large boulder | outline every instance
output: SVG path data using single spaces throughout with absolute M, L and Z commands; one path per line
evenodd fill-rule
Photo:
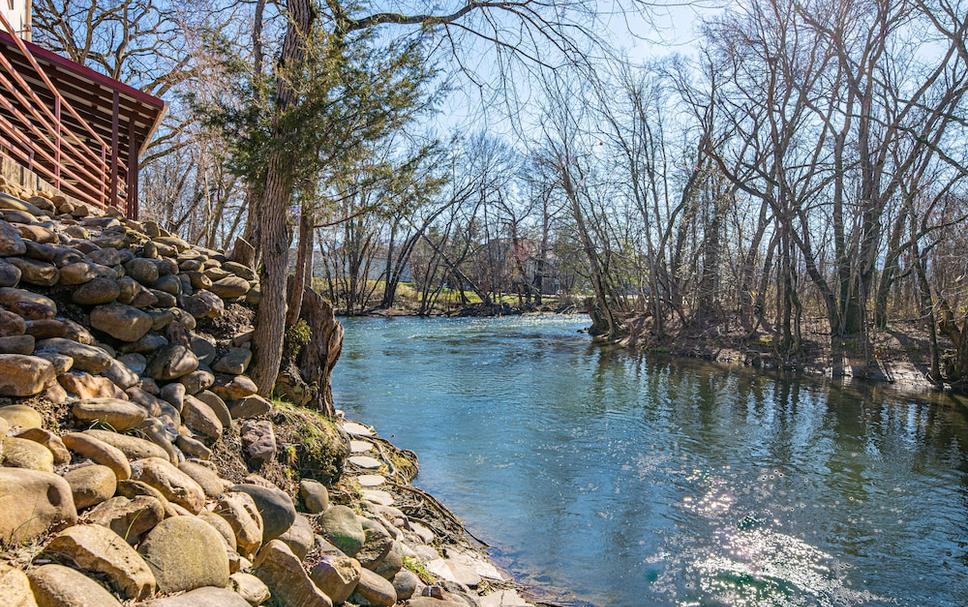
M 278 537 L 279 540 L 284 542 L 300 560 L 304 560 L 314 545 L 315 541 L 314 529 L 307 518 L 301 514 L 297 514 L 294 522 L 287 531 Z
M 20 354 L 0 354 L 0 395 L 22 397 L 36 395 L 52 385 L 56 378 L 55 369 L 49 361 L 39 357 Z
M 296 512 L 291 498 L 284 492 L 277 488 L 250 484 L 234 485 L 230 491 L 246 493 L 254 500 L 263 521 L 263 530 L 262 543 L 265 544 L 286 532 L 291 526 L 295 520 Z
M 162 348 L 154 355 L 145 372 L 154 379 L 162 381 L 174 380 L 194 372 L 199 366 L 198 358 L 190 349 L 182 345 L 173 344 Z
M 205 370 L 200 369 L 179 378 L 178 380 L 185 388 L 186 393 L 193 395 L 198 393 L 212 386 L 215 380 L 215 376 L 210 372 Z
M 164 504 L 156 498 L 148 496 L 136 496 L 130 499 L 122 496 L 116 496 L 96 506 L 86 513 L 84 517 L 86 521 L 109 528 L 132 545 L 139 543 L 143 535 L 149 531 L 165 518 L 165 511 Z
M 71 298 L 74 303 L 85 305 L 101 305 L 113 302 L 120 297 L 121 289 L 118 281 L 112 278 L 106 277 L 97 277 L 75 289 L 71 294 Z
M 253 556 L 262 544 L 263 528 L 262 517 L 256 504 L 252 497 L 246 493 L 238 492 L 227 492 L 220 496 L 215 507 L 215 512 L 229 523 L 234 532 L 239 553 L 243 556 Z
M 76 525 L 61 532 L 50 541 L 45 548 L 45 553 L 65 557 L 74 562 L 79 569 L 103 575 L 121 596 L 128 599 L 145 599 L 155 591 L 155 578 L 148 566 L 138 553 L 117 534 L 104 526 L 93 525 Z
M 332 602 L 329 597 L 316 587 L 303 568 L 301 562 L 284 543 L 274 539 L 261 549 L 254 564 L 253 573 L 266 584 L 277 604 L 296 607 L 332 607 Z
M 57 377 L 57 381 L 69 395 L 81 399 L 108 398 L 123 399 L 127 398 L 124 391 L 108 378 L 98 375 L 93 375 L 80 371 L 71 371 Z
M 141 438 L 105 430 L 93 429 L 83 433 L 117 449 L 130 460 L 134 460 L 155 457 L 166 459 L 168 455 L 165 449 L 154 443 Z
M 47 287 L 52 286 L 58 282 L 59 272 L 57 268 L 52 264 L 28 258 L 7 258 L 5 261 L 17 267 L 21 272 L 21 282 L 39 286 Z
M 208 390 L 203 390 L 195 394 L 195 398 L 207 404 L 218 418 L 224 429 L 231 427 L 233 419 L 229 410 L 223 399 L 214 393 Z
M 255 606 L 261 605 L 270 599 L 271 594 L 267 586 L 258 578 L 250 574 L 242 572 L 236 572 L 230 576 L 230 583 L 233 590 L 247 601 L 250 605 Z
M 203 510 L 198 516 L 203 520 L 214 528 L 222 537 L 225 541 L 227 547 L 233 551 L 238 551 L 237 540 L 233 529 L 226 519 L 214 512 L 209 510 Z
M 147 417 L 146 411 L 141 407 L 131 401 L 114 398 L 99 398 L 81 401 L 74 404 L 72 411 L 74 417 L 83 422 L 97 422 L 108 426 L 120 432 L 140 426 Z
M 0 407 L 0 420 L 5 420 L 9 429 L 19 429 L 23 430 L 33 428 L 41 428 L 43 425 L 43 417 L 38 411 L 27 405 L 18 404 Z
M 316 520 L 321 535 L 327 540 L 349 556 L 353 556 L 360 551 L 366 539 L 362 525 L 354 511 L 344 505 L 336 505 L 331 507 Z
M 179 464 L 178 468 L 198 483 L 203 489 L 207 497 L 215 499 L 222 495 L 228 483 L 220 478 L 216 472 L 208 466 L 192 461 L 186 461 Z
M 20 468 L 46 472 L 53 472 L 53 455 L 51 451 L 42 445 L 30 440 L 7 436 L 0 439 L 0 461 L 4 467 Z
M 89 459 L 98 464 L 106 466 L 112 470 L 119 481 L 128 479 L 131 475 L 131 470 L 129 460 L 121 450 L 103 441 L 89 431 L 84 433 L 74 432 L 63 435 L 62 439 L 66 447 L 71 451 Z
M 19 569 L 0 564 L 0 605 L 7 607 L 38 607 L 27 575 Z
M 50 564 L 32 569 L 28 575 L 38 607 L 121 607 L 121 603 L 107 590 L 95 581 L 74 569 L 60 565 Z
M 250 607 L 249 603 L 240 595 L 226 588 L 204 587 L 180 595 L 158 599 L 142 604 L 138 607 Z
M 92 345 L 82 344 L 72 339 L 62 338 L 50 338 L 37 342 L 35 353 L 50 352 L 67 356 L 73 360 L 73 368 L 95 374 L 99 374 L 111 364 L 113 357 L 103 349 Z
M 322 483 L 311 479 L 301 479 L 299 485 L 299 495 L 305 511 L 311 514 L 319 514 L 325 512 L 329 506 L 329 500 L 328 491 Z
M 63 478 L 68 482 L 71 487 L 72 493 L 76 508 L 80 510 L 99 504 L 109 499 L 114 495 L 117 485 L 117 479 L 112 469 L 102 465 L 93 464 L 72 469 L 63 474 Z
M 143 258 L 134 258 L 124 264 L 126 274 L 144 285 L 152 285 L 159 279 L 159 272 L 157 264 L 151 260 Z
M 54 301 L 48 297 L 31 291 L 10 287 L 0 287 L 0 306 L 29 320 L 52 318 L 57 314 L 57 307 Z
M 159 458 L 149 458 L 132 462 L 132 478 L 157 489 L 167 500 L 184 508 L 193 514 L 197 514 L 205 504 L 205 495 L 203 489 L 189 476 L 174 466 L 169 461 Z
M 218 417 L 209 405 L 190 395 L 186 395 L 184 399 L 183 406 L 181 413 L 185 425 L 195 432 L 209 439 L 214 440 L 218 439 L 222 435 L 223 428 L 222 424 Z
M 90 320 L 91 326 L 119 340 L 126 342 L 135 342 L 151 330 L 153 323 L 152 317 L 140 309 L 121 303 L 112 303 L 94 308 L 90 314 Z
M 224 313 L 225 307 L 223 300 L 218 296 L 210 291 L 202 289 L 192 295 L 187 297 L 182 297 L 182 307 L 191 314 L 194 318 L 208 318 L 213 319 L 219 317 Z
M 15 436 L 18 438 L 26 439 L 42 445 L 50 451 L 53 457 L 53 463 L 56 465 L 68 464 L 71 460 L 71 456 L 69 451 L 64 444 L 61 438 L 52 432 L 42 428 L 31 428 L 17 432 Z M 1 436 L 5 432 L 0 432 Z
M 65 286 L 70 286 L 81 285 L 91 281 L 98 276 L 95 265 L 84 261 L 75 261 L 62 266 L 60 270 L 59 284 Z
M 271 403 L 266 399 L 256 394 L 254 394 L 232 402 L 229 408 L 232 419 L 243 419 L 261 416 L 269 412 L 272 407 Z
M 335 604 L 344 603 L 354 591 L 361 577 L 362 566 L 354 559 L 349 557 L 324 555 L 309 570 L 310 577 L 319 589 L 329 596 Z
M 248 377 L 244 375 L 222 375 L 216 376 L 214 385 L 211 390 L 225 400 L 235 400 L 242 399 L 257 393 L 258 389 L 255 383 Z
M 367 569 L 360 569 L 361 576 L 353 594 L 354 601 L 363 606 L 380 607 L 392 607 L 397 601 L 396 591 L 392 583 L 375 573 Z
M 23 255 L 26 251 L 26 245 L 19 231 L 12 225 L 6 221 L 0 220 L 0 256 L 6 257 L 8 256 Z
M 237 276 L 227 276 L 213 282 L 210 288 L 211 292 L 224 299 L 230 299 L 244 296 L 250 290 L 251 286 L 249 282 Z
M 13 336 L 17 336 L 25 334 L 27 330 L 27 325 L 25 320 L 17 314 L 0 309 L 0 337 Z
M 265 420 L 246 420 L 241 426 L 241 438 L 243 453 L 247 463 L 251 469 L 257 469 L 272 461 L 276 454 L 277 446 L 272 422 Z
M 417 574 L 407 569 L 400 569 L 391 581 L 396 593 L 398 600 L 408 600 L 424 585 Z
M 164 520 L 152 529 L 143 540 L 138 549 L 153 571 L 160 592 L 169 593 L 188 591 L 207 586 L 226 587 L 229 583 L 229 563 L 223 541 L 218 532 L 200 518 L 188 516 L 179 516 Z
M 0 260 L 0 287 L 16 287 L 19 283 L 21 275 L 19 268 L 5 261 Z
M 78 518 L 69 484 L 63 478 L 52 473 L 23 469 L 0 468 L 0 541 L 9 545 L 28 541 L 40 535 L 53 526 L 74 524 Z
M 244 373 L 252 357 L 252 352 L 247 348 L 239 348 L 229 348 L 215 363 L 212 367 L 214 372 L 238 375 Z

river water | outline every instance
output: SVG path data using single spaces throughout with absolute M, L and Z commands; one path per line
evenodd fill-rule
M 349 319 L 343 356 L 335 374 L 337 406 L 367 422 L 399 446 L 418 452 L 422 466 L 416 483 L 449 505 L 492 550 L 495 557 L 522 581 L 553 590 L 564 604 L 629 607 L 661 606 L 830 605 L 968 606 L 968 407 L 946 400 L 927 404 L 885 389 L 832 387 L 816 381 L 790 381 L 742 370 L 652 359 L 591 346 L 578 317 L 517 317 L 496 319 Z

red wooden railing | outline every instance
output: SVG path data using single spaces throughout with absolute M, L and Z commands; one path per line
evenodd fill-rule
M 113 207 L 125 213 L 125 180 L 119 179 L 117 163 L 118 154 L 116 137 L 109 143 L 88 123 L 59 91 L 43 68 L 14 30 L 8 20 L 0 12 L 0 24 L 13 40 L 19 52 L 28 63 L 53 100 L 51 106 L 42 100 L 35 89 L 36 79 L 32 86 L 28 80 L 6 56 L 0 53 L 0 106 L 6 113 L 0 113 L 0 145 L 17 161 L 49 182 L 57 189 L 83 202 L 104 208 Z M 62 119 L 65 111 L 85 133 L 75 133 Z

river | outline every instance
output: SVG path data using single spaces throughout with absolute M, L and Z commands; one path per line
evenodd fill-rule
M 491 319 L 345 319 L 346 341 L 334 378 L 337 407 L 370 424 L 400 447 L 416 450 L 422 464 L 417 483 L 447 504 L 491 549 L 496 559 L 522 581 L 551 591 L 562 604 L 626 607 L 666 606 L 819 605 L 968 606 L 968 408 L 943 398 L 931 404 L 878 387 L 837 387 L 814 380 L 790 381 L 745 370 L 650 358 L 596 347 L 578 330 L 588 322 L 580 317 L 528 316 Z

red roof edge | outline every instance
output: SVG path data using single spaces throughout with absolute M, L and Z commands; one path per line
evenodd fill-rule
M 144 92 L 55 53 L 31 42 L 23 41 L 28 50 L 39 60 L 48 62 L 66 70 L 82 76 L 113 90 L 117 90 L 121 93 L 131 97 L 142 103 L 153 107 L 160 111 L 164 111 L 166 106 L 165 102 L 159 98 Z M 0 30 L 0 42 L 10 46 L 16 47 L 16 43 L 8 33 Z

